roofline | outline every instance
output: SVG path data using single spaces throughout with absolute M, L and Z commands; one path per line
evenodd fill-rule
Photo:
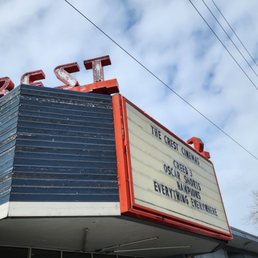
M 258 243 L 258 236 L 256 236 L 254 235 L 239 229 L 232 227 L 231 226 L 231 230 L 234 237 L 235 236 L 245 238 L 247 239 L 255 242 Z

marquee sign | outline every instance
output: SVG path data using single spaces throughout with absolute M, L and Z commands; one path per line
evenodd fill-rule
M 113 102 L 115 125 L 115 130 L 120 190 L 120 206 L 123 214 L 142 218 L 163 224 L 225 240 L 231 239 L 231 235 L 219 189 L 213 165 L 208 159 L 210 154 L 203 151 L 203 146 L 199 145 L 199 153 L 194 149 L 146 114 L 120 95 L 113 96 Z M 197 144 L 194 140 L 190 142 Z
M 209 160 L 209 153 L 204 151 L 202 142 L 196 138 L 190 139 L 189 144 L 194 144 L 193 148 L 156 121 L 120 95 L 118 94 L 112 97 L 113 105 L 113 116 L 110 108 L 112 124 L 114 117 L 115 140 L 116 150 L 117 166 L 119 185 L 119 193 L 121 213 L 128 216 L 132 216 L 175 227 L 181 229 L 205 235 L 219 239 L 228 240 L 232 238 L 219 189 L 213 165 Z M 104 67 L 111 64 L 109 56 L 105 56 L 83 61 L 85 68 L 93 70 L 93 84 L 80 85 L 79 81 L 71 74 L 81 70 L 76 62 L 57 66 L 54 71 L 58 79 L 64 84 L 54 88 L 83 92 L 90 92 L 106 94 L 113 94 L 119 92 L 117 79 L 104 80 Z M 45 73 L 41 70 L 25 73 L 21 78 L 21 84 L 27 84 L 44 87 L 42 81 L 45 77 Z M 15 91 L 13 81 L 8 77 L 1 77 L 0 82 L 0 98 L 11 92 Z M 52 112 L 51 107 L 43 106 L 42 110 L 51 108 L 44 116 Z M 62 119 L 62 123 L 56 123 L 60 125 L 65 123 L 59 114 L 55 119 Z M 34 113 L 31 117 L 40 123 L 42 119 L 38 120 Z M 10 119 L 13 117 L 3 115 L 3 119 Z M 48 122 L 52 120 L 56 113 L 54 112 Z M 108 121 L 108 125 L 113 129 L 113 125 Z M 70 118 L 66 121 L 69 127 Z M 21 87 L 25 88 L 30 86 L 22 85 Z M 99 130 L 100 123 L 95 129 Z M 5 137 L 10 137 L 9 132 Z M 39 102 L 38 105 L 46 105 Z M 90 118 L 86 118 L 89 124 Z M 32 113 L 37 111 L 28 110 Z M 23 104 L 19 108 L 24 108 Z

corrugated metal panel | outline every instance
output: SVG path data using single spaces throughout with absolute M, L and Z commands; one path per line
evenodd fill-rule
M 12 175 L 15 145 L 17 127 L 17 123 L 19 102 L 19 98 L 20 88 L 18 87 L 7 95 L 1 98 L 0 99 L 0 205 L 9 201 L 11 185 L 11 179 Z
M 21 90 L 18 126 L 13 178 L 12 183 L 11 201 L 74 201 L 115 202 L 119 201 L 117 179 L 112 107 L 111 97 L 106 95 L 82 93 L 64 90 L 22 85 Z

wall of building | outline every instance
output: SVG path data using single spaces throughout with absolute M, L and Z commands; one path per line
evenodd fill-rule
M 0 245 L 0 257 L 3 258 L 127 258 L 128 256 L 109 255 L 105 254 L 88 253 L 70 252 L 53 250 L 37 249 L 33 248 L 31 249 L 27 248 L 9 247 L 1 247 Z M 132 256 L 131 258 L 136 258 Z
M 0 165 L 0 219 L 8 216 L 55 216 L 59 215 L 69 216 L 120 215 L 119 196 L 118 190 L 117 171 L 112 103 L 111 96 L 100 94 L 90 94 L 44 87 L 21 85 L 5 96 L 0 99 Z
M 117 185 L 116 158 L 115 151 L 113 118 L 111 97 L 98 94 L 89 94 L 39 87 L 22 85 L 21 88 L 17 136 L 15 150 L 14 171 L 12 182 L 11 201 L 54 201 L 71 202 L 75 201 L 86 202 L 108 202 L 119 201 Z
M 246 254 L 242 253 L 244 254 L 235 254 L 229 253 L 228 256 L 230 258 L 255 258 L 255 256 L 253 256 Z
M 20 97 L 20 92 L 18 88 L 9 94 L 5 96 L 0 99 L 0 152 L 0 219 L 7 216 L 8 208 L 8 204 L 10 196 L 11 184 L 12 180 L 13 164 L 15 149 L 17 127 L 18 113 Z
M 217 250 L 218 251 L 212 253 L 199 255 L 195 256 L 195 258 L 229 258 L 227 253 L 226 250 L 222 249 L 221 249 Z
M 205 254 L 194 256 L 196 258 L 253 258 L 258 257 L 258 254 L 257 256 L 253 256 L 246 253 L 245 253 L 244 249 L 242 252 L 244 253 L 240 253 L 234 252 L 234 253 L 225 249 L 220 249 L 215 252 L 206 254 Z

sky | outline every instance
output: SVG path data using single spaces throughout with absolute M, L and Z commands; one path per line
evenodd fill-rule
M 55 77 L 53 69 L 60 64 L 77 62 L 82 69 L 76 75 L 81 85 L 92 82 L 92 72 L 84 69 L 83 60 L 109 55 L 113 66 L 105 67 L 105 79 L 117 78 L 121 94 L 137 105 L 185 141 L 193 136 L 201 138 L 205 145 L 205 150 L 210 152 L 211 159 L 214 164 L 230 226 L 258 235 L 258 226 L 251 223 L 249 216 L 254 207 L 253 192 L 258 191 L 258 161 L 227 137 L 158 81 L 76 12 L 63 0 L 22 0 L 0 0 L 0 61 L 0 77 L 8 76 L 19 86 L 21 74 L 30 71 L 41 69 L 47 74 L 43 84 L 48 87 L 55 87 L 61 84 Z M 258 91 L 239 68 L 194 9 L 188 0 L 108 0 L 85 1 L 81 0 L 69 0 L 82 12 L 175 91 L 257 157 L 258 153 L 258 122 L 257 118 L 258 102 Z M 258 0 L 214 0 L 254 58 L 258 61 Z M 251 69 L 218 25 L 201 0 L 193 0 L 194 3 L 253 82 L 258 86 L 258 79 Z M 258 73 L 258 67 L 246 53 L 217 11 L 211 0 L 204 0 L 225 27 L 254 70 Z

